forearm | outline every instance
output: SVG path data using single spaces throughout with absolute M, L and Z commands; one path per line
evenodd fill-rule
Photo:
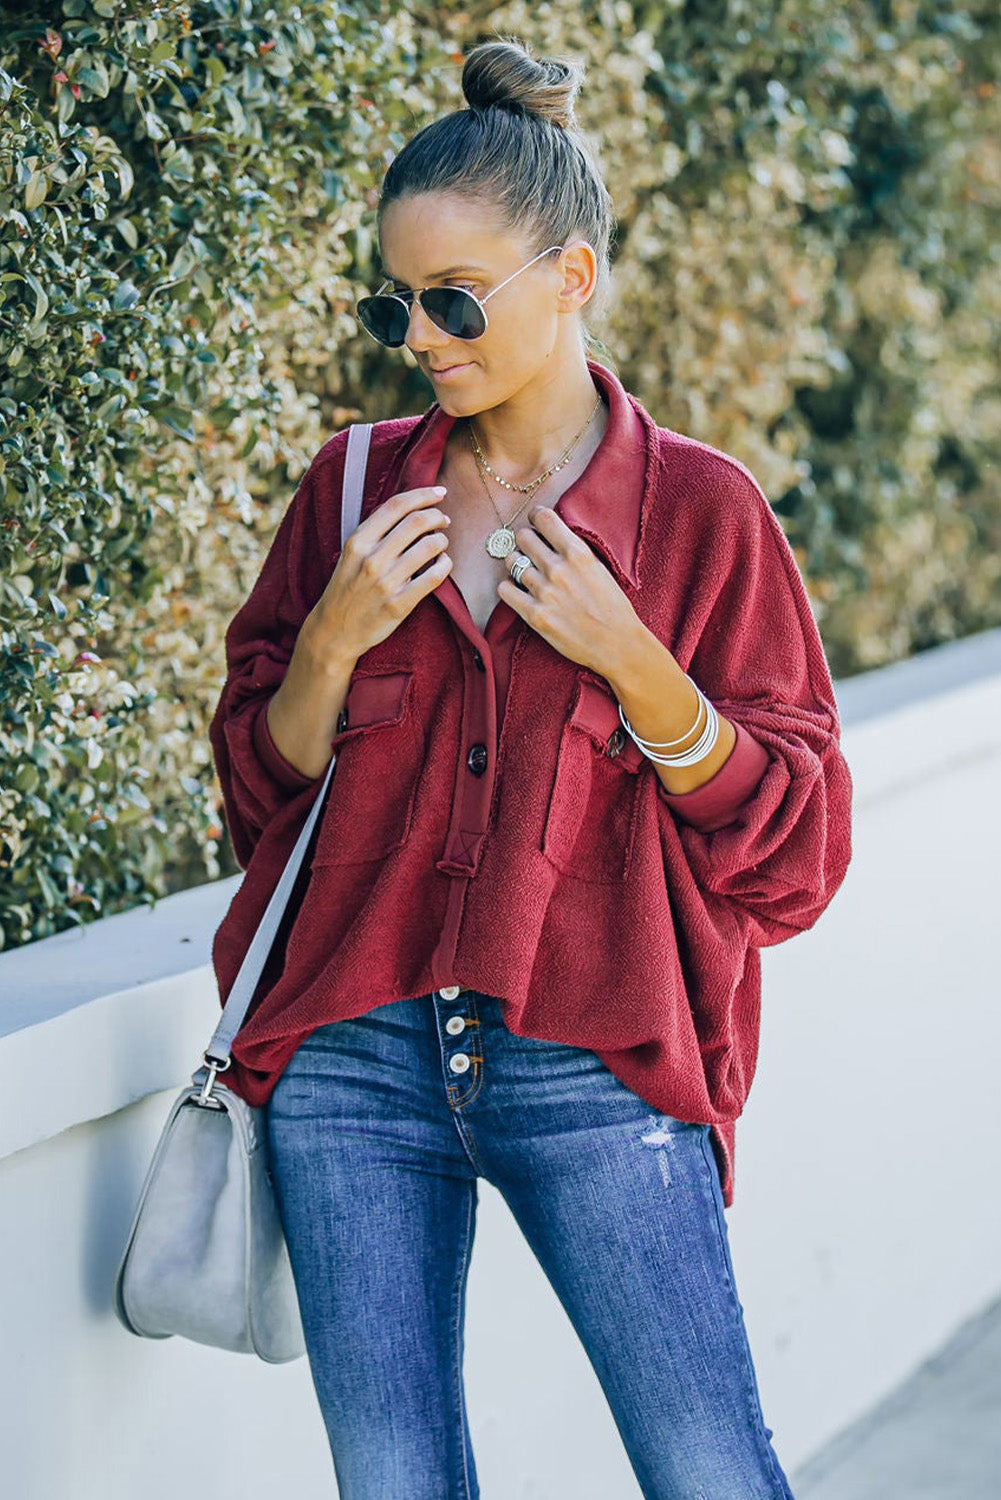
M 695 745 L 705 728 L 706 717 L 693 686 L 670 652 L 639 620 L 635 631 L 619 642 L 615 658 L 602 670 L 637 735 L 651 742 L 682 741 L 671 748 L 670 754 L 680 754 Z M 671 767 L 651 761 L 667 793 L 684 794 L 707 782 L 726 762 L 734 746 L 737 730 L 718 710 L 719 734 L 713 749 L 693 766 Z
M 357 657 L 333 651 L 322 643 L 308 620 L 300 632 L 284 678 L 267 706 L 267 726 L 277 749 L 303 775 L 315 777 L 323 773 L 330 762 L 332 740 L 336 732 L 337 720 L 345 701 Z

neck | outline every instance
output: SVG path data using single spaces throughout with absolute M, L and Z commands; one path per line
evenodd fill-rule
M 586 364 L 582 361 L 568 372 L 565 365 L 537 379 L 498 406 L 473 414 L 467 418 L 481 450 L 492 467 L 513 484 L 527 483 L 548 467 L 575 438 L 588 421 L 601 394 Z M 586 444 L 593 431 L 602 421 L 600 405 L 589 430 L 580 435 L 580 445 Z

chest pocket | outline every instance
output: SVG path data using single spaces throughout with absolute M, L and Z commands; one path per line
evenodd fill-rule
M 423 739 L 417 721 L 412 670 L 406 669 L 354 675 L 331 744 L 336 760 L 326 806 L 322 814 L 312 865 L 350 864 L 383 858 L 401 846 L 409 835 L 419 777 L 424 758 Z
M 602 679 L 581 673 L 578 678 L 571 707 L 561 733 L 559 753 L 543 834 L 542 853 L 559 871 L 586 881 L 605 884 L 618 883 L 627 876 L 631 862 L 639 778 L 637 774 L 646 757 L 620 724 L 617 699 Z

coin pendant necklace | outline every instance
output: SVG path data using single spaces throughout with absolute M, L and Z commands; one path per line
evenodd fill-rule
M 530 502 L 535 492 L 547 478 L 564 467 L 573 451 L 580 442 L 601 404 L 601 397 L 599 393 L 594 407 L 584 425 L 560 457 L 541 474 L 526 484 L 516 484 L 508 482 L 495 473 L 485 458 L 476 439 L 471 420 L 469 424 L 469 434 L 475 461 L 484 487 L 501 523 L 486 539 L 485 547 L 490 556 L 501 559 L 509 555 L 515 547 L 515 534 L 511 525 Z M 528 495 L 526 499 L 516 512 L 505 523 L 486 483 L 484 470 L 505 488 Z

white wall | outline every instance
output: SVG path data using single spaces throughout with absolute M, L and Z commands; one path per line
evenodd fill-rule
M 992 1187 L 1001 1102 L 995 1079 L 1001 1020 L 992 938 L 997 934 L 1001 747 L 1001 631 L 989 632 L 837 686 L 855 789 L 854 857 L 844 884 L 814 930 L 764 952 L 763 1029 L 757 1076 L 737 1134 L 737 1195 L 728 1216 L 736 1273 L 772 1440 L 788 1472 L 883 1394 L 965 1319 L 999 1293 L 999 1196 Z M 219 1014 L 209 960 L 211 937 L 241 877 L 235 877 L 0 955 L 0 1321 L 0 1443 L 3 1493 L 15 1500 L 162 1500 L 203 1479 L 217 1500 L 243 1500 L 299 1485 L 305 1497 L 337 1493 L 306 1360 L 279 1367 L 181 1341 L 141 1341 L 122 1330 L 110 1307 L 111 1281 L 144 1172 L 170 1104 L 197 1065 Z M 466 1375 L 471 1424 L 483 1494 L 507 1500 L 602 1500 L 639 1495 L 599 1386 L 567 1320 L 496 1190 L 482 1182 L 468 1305 Z
M 1001 985 L 997 969 L 1001 905 L 1001 632 L 992 632 L 893 667 L 841 685 L 837 696 L 847 724 L 844 741 L 854 784 L 853 859 L 842 887 L 814 929 L 763 953 L 763 1010 L 758 1072 L 738 1129 L 736 1199 L 727 1217 L 768 1422 L 786 1462 L 798 1462 L 895 1386 L 969 1316 L 996 1298 L 1001 1288 L 1001 1198 L 994 1186 L 994 1158 L 1001 1140 L 1001 1098 L 996 1061 L 1001 1053 Z M 950 657 L 956 685 L 920 697 L 922 670 L 939 673 Z M 992 675 L 959 681 L 979 656 Z M 864 701 L 883 698 L 887 712 Z

